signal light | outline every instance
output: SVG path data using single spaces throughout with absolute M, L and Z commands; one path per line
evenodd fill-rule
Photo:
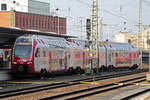
M 87 40 L 90 40 L 90 32 L 87 32 L 86 36 L 87 34 Z

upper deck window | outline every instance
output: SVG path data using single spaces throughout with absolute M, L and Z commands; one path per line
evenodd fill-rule
M 32 39 L 30 38 L 20 38 L 16 40 L 16 44 L 23 45 L 32 45 Z
M 7 4 L 1 4 L 1 11 L 6 11 L 7 9 Z

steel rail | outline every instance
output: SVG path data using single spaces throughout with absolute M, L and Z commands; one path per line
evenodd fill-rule
M 107 84 L 103 85 L 90 88 L 79 90 L 71 92 L 65 93 L 58 95 L 48 97 L 40 99 L 41 100 L 50 100 L 54 99 L 58 98 L 56 99 L 66 97 L 65 100 L 74 100 L 79 99 L 90 96 L 95 95 L 101 93 L 102 93 L 116 89 L 124 87 L 131 85 L 131 83 L 126 84 L 122 85 L 116 86 L 116 84 L 112 83 Z M 143 79 L 141 80 L 139 80 L 133 83 L 140 82 L 142 82 L 146 80 L 142 78 L 145 78 L 145 76 L 143 77 L 139 77 L 135 78 L 122 81 L 118 82 L 120 83 L 127 82 L 139 79 Z M 87 92 L 99 89 L 106 88 L 106 87 L 110 87 L 110 88 L 97 91 L 96 92 L 88 93 L 81 95 L 69 98 L 67 98 L 67 96 L 71 96 L 79 94 L 85 92 Z M 116 87 L 111 87 L 114 86 Z
M 123 98 L 120 99 L 122 100 L 128 100 L 132 98 L 134 98 L 145 93 L 150 92 L 150 88 L 148 89 L 146 89 L 142 91 L 136 93 Z
M 81 83 L 81 81 L 84 82 L 82 81 L 87 82 L 93 82 L 93 77 L 90 78 L 86 78 L 72 81 L 58 83 L 54 83 L 38 86 L 36 86 L 28 88 L 19 89 L 8 91 L 0 92 L 0 98 L 6 98 L 19 95 L 32 93 L 34 92 L 45 91 L 43 90 L 53 89 L 65 87 L 74 85 L 83 84 L 85 83 Z M 126 73 L 128 72 L 114 74 L 112 75 L 100 76 L 96 76 L 94 81 L 96 81 L 112 78 L 117 77 L 130 75 L 140 73 L 142 73 L 142 71 L 137 71 L 133 72 L 130 72 Z

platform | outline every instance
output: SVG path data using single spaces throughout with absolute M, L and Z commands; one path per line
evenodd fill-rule
M 11 79 L 11 74 L 10 76 L 11 69 L 7 67 L 1 67 L 0 70 L 0 81 L 9 80 Z

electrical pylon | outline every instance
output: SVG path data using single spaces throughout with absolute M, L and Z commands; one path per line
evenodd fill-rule
M 142 28 L 142 0 L 139 0 L 139 18 L 138 31 L 138 35 L 139 33 L 138 38 L 138 47 L 141 49 L 143 49 L 143 41 Z
M 138 28 L 139 26 L 138 30 L 139 28 L 138 33 L 138 48 L 140 49 L 141 55 L 140 63 L 141 63 L 141 68 L 143 64 L 142 63 L 143 63 L 142 60 L 143 60 L 142 57 L 142 51 L 144 48 L 144 42 L 143 44 L 144 41 L 142 31 L 142 0 L 139 0 L 139 23 Z
M 92 0 L 93 4 L 92 2 L 92 17 L 91 30 L 91 41 L 96 40 L 97 40 L 98 36 L 98 0 Z
M 92 14 L 91 29 L 91 36 L 90 40 L 91 42 L 90 47 L 90 51 L 91 61 L 93 57 L 93 56 L 92 52 L 95 44 L 96 42 L 96 58 L 98 58 L 98 0 L 92 0 Z M 91 68 L 92 66 L 92 60 L 91 62 Z

